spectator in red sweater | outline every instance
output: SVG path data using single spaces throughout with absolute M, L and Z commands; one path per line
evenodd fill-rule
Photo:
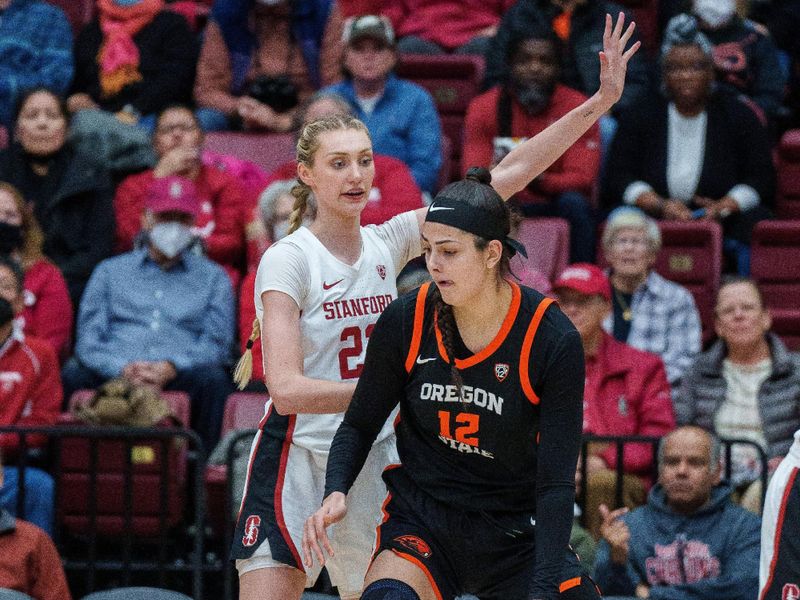
M 62 401 L 62 388 L 57 357 L 48 343 L 23 334 L 14 318 L 23 309 L 23 272 L 19 265 L 6 257 L 0 257 L 0 425 L 39 426 L 54 425 L 60 412 Z M 23 472 L 26 491 L 23 517 L 52 534 L 53 516 L 53 480 L 47 473 L 35 468 L 28 468 Z M 17 506 L 17 495 L 20 472 L 15 467 L 8 467 L 6 487 L 0 491 L 0 507 L 15 513 Z M 19 446 L 19 436 L 11 433 L 0 434 L 0 447 L 6 454 L 16 453 Z M 28 446 L 44 445 L 45 440 L 42 436 L 32 435 L 27 437 Z
M 58 357 L 65 358 L 68 354 L 73 323 L 73 311 L 66 282 L 59 269 L 43 255 L 42 249 L 44 237 L 36 220 L 20 192 L 8 183 L 0 182 L 0 255 L 6 255 L 21 264 L 24 271 L 23 309 L 17 317 L 24 333 L 49 343 Z
M 508 80 L 473 99 L 467 110 L 462 160 L 464 170 L 472 166 L 490 167 L 496 164 L 514 147 L 526 139 L 534 136 L 585 101 L 583 94 L 558 83 L 561 67 L 561 42 L 552 31 L 542 29 L 520 33 L 509 45 L 508 57 L 510 72 Z M 589 199 L 599 172 L 600 158 L 599 127 L 595 124 L 549 168 L 512 199 L 524 216 L 558 216 L 569 220 L 571 231 L 570 254 L 572 262 L 592 262 L 595 250 L 595 215 Z
M 422 194 L 406 164 L 395 158 L 377 153 L 373 155 L 375 167 L 375 177 L 368 202 L 361 214 L 361 225 L 380 224 L 400 213 L 422 207 Z M 348 101 L 333 92 L 321 92 L 313 96 L 300 114 L 298 123 L 305 124 L 324 117 L 340 115 L 353 115 Z M 270 182 L 280 179 L 290 179 L 296 177 L 297 162 L 292 160 L 283 164 L 271 174 Z
M 490 41 L 494 35 L 504 13 L 514 4 L 517 0 L 391 0 L 383 3 L 381 12 L 390 19 L 398 37 L 397 50 L 402 53 L 439 54 L 446 53 L 485 55 Z
M 37 600 L 71 600 L 60 556 L 55 546 L 47 533 L 32 523 L 16 518 L 0 505 L 0 588 L 14 590 L 27 594 Z M 0 495 L 9 484 L 5 479 L 1 454 L 0 457 Z
M 222 266 L 232 275 L 240 269 L 243 260 L 244 240 L 243 206 L 248 200 L 234 177 L 212 165 L 201 163 L 203 133 L 193 112 L 185 106 L 172 105 L 159 114 L 153 136 L 153 146 L 159 160 L 154 168 L 126 178 L 118 188 L 114 200 L 116 220 L 116 239 L 115 248 L 118 253 L 131 250 L 141 229 L 146 197 L 155 180 L 174 175 L 192 180 L 200 199 L 201 212 L 195 224 L 196 229 L 204 243 L 209 257 Z
M 658 356 L 638 350 L 613 338 L 603 330 L 602 324 L 611 309 L 611 288 L 608 278 L 599 267 L 589 264 L 575 264 L 564 270 L 552 287 L 561 308 L 573 323 L 581 336 L 584 348 L 586 365 L 586 381 L 584 395 L 584 433 L 599 435 L 640 435 L 661 436 L 672 430 L 675 424 L 670 388 L 663 363 Z M 615 444 L 595 444 L 589 445 L 586 461 L 588 481 L 586 505 L 586 526 L 597 539 L 602 521 L 599 511 L 600 504 L 615 505 L 617 456 Z M 643 503 L 653 467 L 653 452 L 650 444 L 626 444 L 623 456 L 623 501 L 630 509 Z

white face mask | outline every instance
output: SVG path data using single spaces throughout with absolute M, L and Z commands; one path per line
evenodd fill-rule
M 706 24 L 713 29 L 717 29 L 728 23 L 735 13 L 736 5 L 735 0 L 694 0 L 694 14 L 702 20 Z
M 171 221 L 169 222 L 155 224 L 150 231 L 149 235 L 149 239 L 155 248 L 169 259 L 173 259 L 184 251 L 194 242 L 195 236 L 191 228 L 179 222 Z

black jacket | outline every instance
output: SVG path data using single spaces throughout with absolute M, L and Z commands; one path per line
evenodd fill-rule
M 190 102 L 198 53 L 198 44 L 184 17 L 164 9 L 132 38 L 141 53 L 139 69 L 143 79 L 122 89 L 115 97 L 103 98 L 100 85 L 97 58 L 103 39 L 98 18 L 86 25 L 76 39 L 74 52 L 75 60 L 75 76 L 72 93 L 85 92 L 106 111 L 117 112 L 129 103 L 142 114 L 154 114 L 171 104 Z
M 598 54 L 602 49 L 602 44 L 606 12 L 615 17 L 624 9 L 617 4 L 600 0 L 590 0 L 576 8 L 572 16 L 571 31 L 562 66 L 561 82 L 589 96 L 593 95 L 599 88 L 600 64 Z M 486 58 L 485 88 L 506 82 L 509 73 L 508 50 L 511 41 L 518 35 L 542 28 L 551 29 L 553 20 L 561 11 L 550 0 L 520 0 L 505 14 L 489 47 Z M 615 111 L 631 105 L 650 88 L 650 66 L 645 59 L 643 51 L 639 50 L 628 64 L 625 89 Z M 635 34 L 631 44 L 638 38 Z
M 40 178 L 34 175 L 20 146 L 15 145 L 0 154 L 0 180 L 6 181 L 17 187 L 32 206 L 44 233 L 44 252 L 61 270 L 67 282 L 73 303 L 76 307 L 83 289 L 96 264 L 112 254 L 115 221 L 113 205 L 113 187 L 108 173 L 90 157 L 76 152 L 66 145 L 51 161 L 48 177 Z
M 707 107 L 708 116 L 704 160 L 696 194 L 718 200 L 737 184 L 747 184 L 759 193 L 762 205 L 772 206 L 775 190 L 775 175 L 767 131 L 751 108 L 731 94 L 721 93 L 712 94 Z M 648 184 L 662 197 L 668 197 L 667 171 L 668 101 L 662 97 L 638 104 L 636 108 L 621 115 L 618 129 L 609 150 L 602 196 L 606 208 L 612 208 L 622 203 L 623 192 L 633 181 L 642 181 Z

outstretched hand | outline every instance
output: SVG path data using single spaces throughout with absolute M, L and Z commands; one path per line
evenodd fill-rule
M 631 22 L 625 29 L 625 14 L 620 12 L 615 25 L 611 16 L 607 13 L 603 38 L 603 51 L 599 52 L 600 66 L 600 87 L 598 93 L 609 108 L 618 101 L 622 94 L 624 87 L 628 61 L 637 51 L 641 45 L 640 41 L 635 42 L 629 49 L 625 49 L 632 36 L 635 29 L 635 22 Z
M 327 527 L 342 520 L 347 513 L 346 496 L 340 492 L 332 492 L 323 502 L 321 508 L 308 518 L 305 523 L 302 541 L 303 562 L 307 568 L 311 568 L 315 557 L 323 567 L 326 561 L 324 553 L 333 558 L 334 552 L 326 531 Z

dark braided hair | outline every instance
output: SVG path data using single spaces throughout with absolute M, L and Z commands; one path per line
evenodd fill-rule
M 509 235 L 511 224 L 511 215 L 507 205 L 491 185 L 491 174 L 488 169 L 481 167 L 473 167 L 468 170 L 464 180 L 449 184 L 438 193 L 445 197 L 457 198 L 472 206 L 480 207 L 487 212 L 489 218 L 502 221 L 505 235 Z M 436 317 L 435 322 L 439 329 L 450 366 L 452 384 L 456 386 L 459 397 L 464 405 L 462 394 L 463 378 L 455 363 L 454 344 L 457 328 L 452 306 L 444 302 L 439 287 L 433 284 L 431 293 Z M 498 268 L 498 283 L 510 273 L 511 250 L 504 245 L 501 259 Z M 474 239 L 475 247 L 479 250 L 484 250 L 491 240 L 475 235 Z

